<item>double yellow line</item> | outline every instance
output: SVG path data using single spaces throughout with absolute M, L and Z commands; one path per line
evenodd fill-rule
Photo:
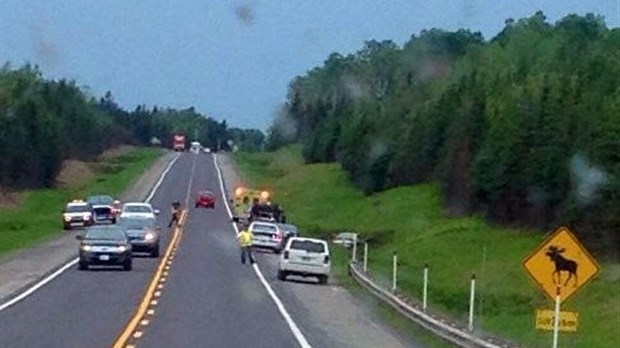
M 127 348 L 133 346 L 126 343 L 133 337 L 138 338 L 143 334 L 137 329 L 140 324 L 148 323 L 150 320 L 148 319 L 149 313 L 155 313 L 152 307 L 156 306 L 155 297 L 159 297 L 160 293 L 156 296 L 163 283 L 162 275 L 169 269 L 175 251 L 178 246 L 183 230 L 183 226 L 188 214 L 187 210 L 183 210 L 172 237 L 156 271 L 151 282 L 148 287 L 144 296 L 135 313 L 115 342 L 112 347 L 115 348 Z M 153 311 L 148 311 L 150 307 Z

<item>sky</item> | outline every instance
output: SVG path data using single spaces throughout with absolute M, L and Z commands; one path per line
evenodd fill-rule
M 226 1 L 172 0 L 0 0 L 0 61 L 18 67 L 27 62 L 38 65 L 46 77 L 71 79 L 97 98 L 109 90 L 121 106 L 131 110 L 140 104 L 179 108 L 195 107 L 199 112 L 237 127 L 267 129 L 286 96 L 288 83 L 294 78 L 321 64 L 331 52 L 352 53 L 361 48 L 364 41 L 390 39 L 401 45 L 423 29 L 438 28 L 449 30 L 465 28 L 480 32 L 489 40 L 503 28 L 505 19 L 528 17 L 541 9 L 552 23 L 568 14 L 595 13 L 604 17 L 608 27 L 618 27 L 620 23 L 620 0 L 321 0 L 230 0 Z

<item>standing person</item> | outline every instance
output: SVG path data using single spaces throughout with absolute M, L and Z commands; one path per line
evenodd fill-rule
M 252 253 L 252 237 L 253 237 L 252 233 L 248 230 L 247 226 L 243 226 L 245 227 L 238 233 L 237 238 L 241 251 L 241 261 L 244 265 L 246 260 L 246 254 L 249 259 L 251 265 L 255 263 Z
M 172 210 L 172 216 L 170 221 L 168 227 L 171 227 L 174 222 L 175 224 L 175 221 L 178 225 L 179 221 L 181 212 L 181 206 L 180 202 L 176 201 L 172 203 L 171 212 Z

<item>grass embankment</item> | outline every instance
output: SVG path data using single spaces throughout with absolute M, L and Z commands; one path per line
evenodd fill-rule
M 93 194 L 107 194 L 117 198 L 147 168 L 162 154 L 160 150 L 146 148 L 136 148 L 128 152 L 112 157 L 103 158 L 88 165 L 97 173 L 93 179 L 74 187 L 26 191 L 21 194 L 21 204 L 15 208 L 3 208 L 0 212 L 0 256 L 8 252 L 29 246 L 42 241 L 52 236 L 62 233 L 61 212 L 67 202 L 76 198 L 84 198 Z
M 365 196 L 350 184 L 344 171 L 337 164 L 322 164 L 304 165 L 298 148 L 292 147 L 274 153 L 236 154 L 235 159 L 242 173 L 253 185 L 274 190 L 276 200 L 283 205 L 290 220 L 299 226 L 303 234 L 327 237 L 334 232 L 352 230 L 372 240 L 369 249 L 369 268 L 371 275 L 389 284 L 392 254 L 397 251 L 399 259 L 399 289 L 412 297 L 421 298 L 423 263 L 430 263 L 429 305 L 433 310 L 462 321 L 467 319 L 470 274 L 475 271 L 478 281 L 476 325 L 486 331 L 495 333 L 530 347 L 542 347 L 550 345 L 551 333 L 534 329 L 535 308 L 552 308 L 552 304 L 529 279 L 520 263 L 545 237 L 542 233 L 492 226 L 478 217 L 446 218 L 442 212 L 438 187 L 430 184 L 395 188 L 372 196 Z M 602 270 L 598 277 L 565 303 L 562 309 L 578 311 L 579 325 L 577 333 L 561 333 L 560 340 L 562 347 L 618 347 L 620 343 L 620 266 L 616 260 L 608 261 L 601 259 Z M 340 258 L 336 265 L 337 272 L 343 274 L 346 258 Z

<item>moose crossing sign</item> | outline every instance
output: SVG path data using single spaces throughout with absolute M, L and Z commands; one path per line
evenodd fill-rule
M 570 231 L 563 226 L 557 230 L 550 236 L 531 254 L 523 261 L 523 265 L 527 272 L 547 295 L 554 301 L 559 289 L 561 303 L 566 300 L 598 273 L 599 267 L 594 259 Z

